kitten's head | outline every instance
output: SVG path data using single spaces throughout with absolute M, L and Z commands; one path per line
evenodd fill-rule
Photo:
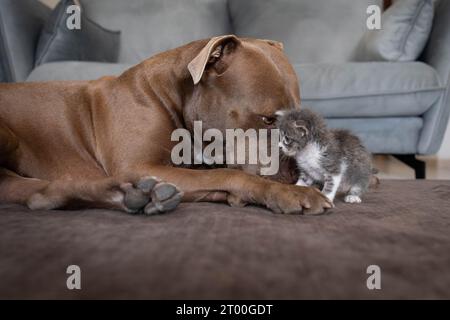
M 310 142 L 314 141 L 315 137 L 320 130 L 324 130 L 325 126 L 323 119 L 317 114 L 307 109 L 300 110 L 284 110 L 276 112 L 277 118 L 276 124 L 280 131 L 280 141 L 279 145 L 281 148 L 283 153 L 289 156 L 294 156 L 304 148 Z

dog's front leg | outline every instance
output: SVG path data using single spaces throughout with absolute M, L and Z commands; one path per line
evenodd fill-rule
M 0 202 L 21 204 L 26 205 L 31 209 L 38 210 L 84 208 L 94 208 L 117 209 L 132 213 L 156 214 L 174 209 L 181 200 L 182 194 L 176 186 L 161 181 L 154 177 L 131 174 L 93 179 L 64 179 L 49 181 L 22 177 L 10 171 L 0 168 Z
M 303 212 L 307 214 L 314 214 L 321 213 L 327 208 L 331 208 L 331 204 L 327 198 L 314 188 L 284 184 L 257 176 L 248 174 L 242 171 L 233 169 L 194 170 L 167 166 L 151 166 L 139 169 L 140 174 L 150 174 L 175 185 L 184 193 L 183 201 L 188 202 L 201 201 L 205 200 L 210 201 L 224 201 L 226 196 L 234 200 L 239 199 L 246 203 L 251 203 L 265 206 L 276 212 L 285 213 L 298 213 Z

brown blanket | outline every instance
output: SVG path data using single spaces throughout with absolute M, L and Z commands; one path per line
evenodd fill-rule
M 118 212 L 104 210 L 66 211 L 32 211 L 16 205 L 0 205 L 0 298 L 178 298 L 288 299 L 313 298 L 450 298 L 450 181 L 382 181 L 381 185 L 369 193 L 361 205 L 352 205 L 337 201 L 337 208 L 323 216 L 299 216 L 277 215 L 256 207 L 237 209 L 218 204 L 183 204 L 173 213 L 153 217 L 133 216 Z M 72 264 L 81 266 L 81 290 L 69 291 L 66 287 L 66 267 Z M 373 264 L 381 267 L 381 290 L 368 290 L 366 286 L 366 267 Z

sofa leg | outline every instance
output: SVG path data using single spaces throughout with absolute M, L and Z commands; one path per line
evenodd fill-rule
M 415 173 L 415 178 L 418 179 L 425 179 L 426 177 L 426 164 L 424 161 L 416 159 L 415 155 L 413 154 L 394 154 L 393 156 L 399 160 L 413 169 L 414 169 Z

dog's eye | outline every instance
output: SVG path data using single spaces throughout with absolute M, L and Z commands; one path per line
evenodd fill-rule
M 274 117 L 270 117 L 262 116 L 262 118 L 263 122 L 267 125 L 272 125 L 276 120 L 276 118 Z

